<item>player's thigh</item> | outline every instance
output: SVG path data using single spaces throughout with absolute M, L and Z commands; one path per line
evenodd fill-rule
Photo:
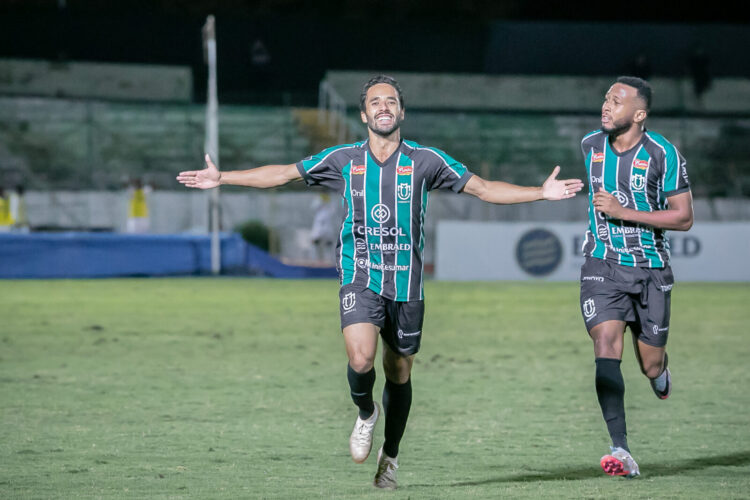
M 627 322 L 635 319 L 635 312 L 631 297 L 628 292 L 631 286 L 630 281 L 614 268 L 615 265 L 597 258 L 587 258 L 581 269 L 580 288 L 580 303 L 581 311 L 587 331 L 593 340 L 592 330 L 600 324 L 612 321 Z M 610 331 L 611 326 L 606 326 L 598 330 Z
M 626 326 L 626 322 L 621 320 L 608 320 L 596 324 L 588 331 L 594 345 L 594 351 L 595 357 L 599 358 L 622 359 L 623 348 L 624 344 L 624 334 Z
M 340 289 L 340 309 L 341 325 L 350 364 L 354 370 L 360 372 L 369 370 L 372 366 L 376 354 L 378 334 L 385 321 L 385 306 L 382 297 L 369 290 L 352 285 L 346 285 Z
M 347 326 L 342 330 L 344 338 L 346 351 L 351 367 L 358 372 L 365 372 L 372 368 L 376 354 L 379 328 L 371 323 L 356 323 Z
M 669 334 L 671 310 L 671 291 L 674 284 L 674 279 L 671 269 L 667 266 L 666 268 L 643 270 L 647 277 L 643 287 L 643 292 L 639 301 L 635 303 L 636 318 L 631 327 L 639 342 L 653 347 L 662 348 L 666 346 Z
M 424 316 L 424 300 L 406 302 L 386 301 L 386 317 L 381 333 L 383 340 L 395 354 L 405 357 L 415 355 L 419 350 L 421 345 L 422 331 Z

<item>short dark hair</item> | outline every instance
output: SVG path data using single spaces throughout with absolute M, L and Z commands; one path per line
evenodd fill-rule
M 652 89 L 649 83 L 645 80 L 641 78 L 633 76 L 621 76 L 617 78 L 616 83 L 621 83 L 632 87 L 637 90 L 637 96 L 641 98 L 646 104 L 646 111 L 650 111 L 652 96 Z
M 403 92 L 398 83 L 395 79 L 389 76 L 381 74 L 370 79 L 363 87 L 360 97 L 360 110 L 365 112 L 365 103 L 368 90 L 375 85 L 383 83 L 390 85 L 397 91 L 399 98 L 401 108 L 404 109 L 404 101 Z

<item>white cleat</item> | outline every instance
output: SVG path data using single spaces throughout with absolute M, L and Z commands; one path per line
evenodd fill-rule
M 629 478 L 634 478 L 640 475 L 639 468 L 637 464 L 628 451 L 618 447 L 611 447 L 612 453 L 601 457 L 600 464 L 605 473 L 614 476 L 623 476 Z
M 374 429 L 380 412 L 378 404 L 375 401 L 373 414 L 368 419 L 364 420 L 358 416 L 353 430 L 350 437 L 350 453 L 354 462 L 359 463 L 363 463 L 368 457 L 372 447 L 373 435 Z
M 378 465 L 377 471 L 373 483 L 375 487 L 383 489 L 393 490 L 397 489 L 396 471 L 398 468 L 398 463 L 397 458 L 393 458 L 386 455 L 381 447 L 378 453 L 377 461 Z

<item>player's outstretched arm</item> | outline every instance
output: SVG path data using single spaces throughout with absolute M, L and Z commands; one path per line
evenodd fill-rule
M 561 168 L 557 165 L 541 187 L 530 187 L 520 186 L 500 181 L 489 181 L 475 175 L 471 177 L 464 188 L 464 192 L 475 196 L 484 201 L 496 204 L 510 204 L 528 202 L 540 200 L 560 200 L 574 197 L 583 187 L 583 182 L 579 179 L 569 179 L 561 180 L 556 178 Z
M 220 172 L 209 156 L 205 155 L 206 168 L 202 170 L 180 172 L 177 177 L 178 181 L 188 187 L 202 189 L 208 189 L 216 187 L 222 184 L 246 186 L 258 188 L 267 188 L 279 186 L 301 178 L 295 164 L 283 165 L 269 165 L 247 170 Z

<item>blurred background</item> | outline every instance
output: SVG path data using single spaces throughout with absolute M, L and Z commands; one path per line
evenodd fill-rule
M 444 150 L 483 177 L 528 185 L 541 183 L 556 164 L 563 167 L 562 177 L 585 176 L 579 140 L 598 126 L 602 97 L 617 75 L 632 74 L 651 80 L 655 101 L 648 126 L 672 141 L 686 158 L 695 202 L 697 228 L 673 248 L 676 257 L 722 259 L 720 254 L 706 254 L 717 235 L 700 232 L 700 225 L 725 228 L 746 255 L 750 212 L 750 60 L 746 54 L 750 32 L 747 16 L 717 4 L 692 8 L 672 2 L 603 5 L 599 2 L 363 0 L 169 1 L 1 0 L 0 13 L 0 228 L 19 238 L 0 240 L 0 277 L 20 277 L 193 274 L 207 273 L 205 242 L 210 229 L 211 194 L 184 189 L 174 179 L 180 170 L 202 168 L 205 149 L 209 68 L 202 30 L 208 15 L 215 16 L 218 110 L 218 159 L 222 170 L 245 169 L 271 163 L 291 163 L 331 145 L 366 138 L 357 103 L 362 84 L 375 74 L 386 73 L 399 79 L 407 101 L 403 137 Z M 335 195 L 296 184 L 269 191 L 222 187 L 217 213 L 222 239 L 222 271 L 272 275 L 333 266 L 332 236 L 339 222 L 341 206 Z M 427 223 L 426 269 L 440 277 L 440 249 L 451 241 L 451 222 L 496 223 L 501 231 L 517 230 L 508 250 L 520 273 L 496 277 L 571 279 L 587 219 L 585 195 L 564 203 L 494 207 L 462 195 L 433 193 Z M 527 231 L 541 226 L 555 238 L 530 267 L 523 265 L 522 237 L 544 244 L 546 235 Z M 81 249 L 112 244 L 98 267 Z M 251 257 L 234 236 L 269 253 Z M 79 253 L 60 259 L 60 248 Z M 34 253 L 46 263 L 26 261 Z M 185 265 L 174 263 L 182 250 Z M 176 249 L 177 243 L 197 250 Z

